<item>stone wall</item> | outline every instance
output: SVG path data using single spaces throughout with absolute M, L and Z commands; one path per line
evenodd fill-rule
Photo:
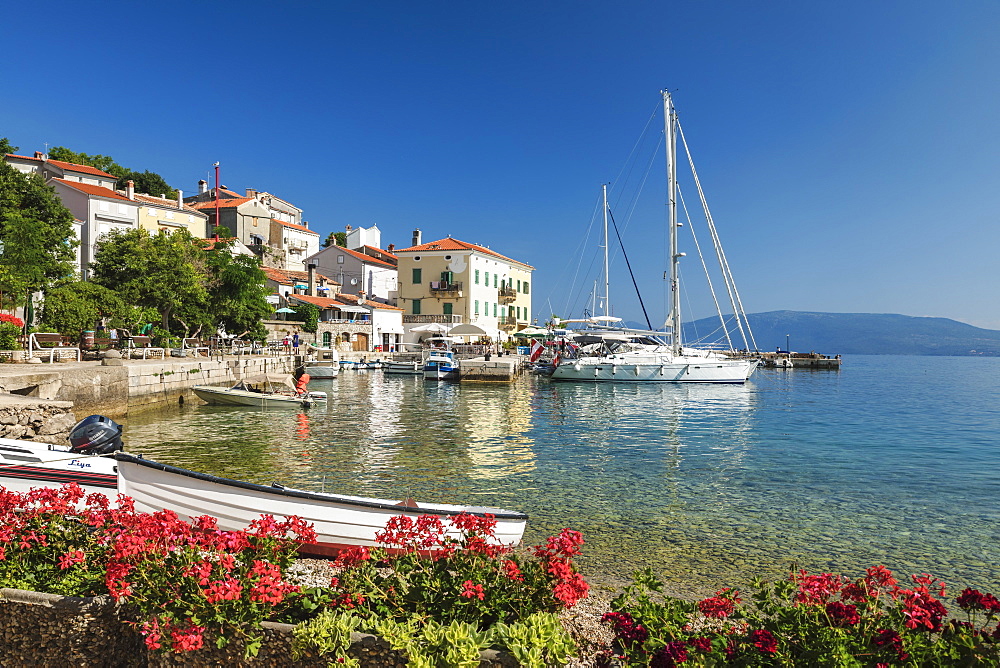
M 206 666 L 288 668 L 327 667 L 330 661 L 315 655 L 307 655 L 294 662 L 291 657 L 292 625 L 264 622 L 264 640 L 256 658 L 245 659 L 241 648 L 234 643 L 219 650 L 210 636 L 201 650 L 181 653 L 161 653 L 147 650 L 140 636 L 127 624 L 124 609 L 108 597 L 77 598 L 10 589 L 0 589 L 0 660 L 4 668 L 13 668 L 18 666 L 140 668 L 199 667 Z M 406 659 L 381 639 L 371 635 L 354 633 L 349 654 L 360 661 L 361 668 L 396 668 L 406 665 Z M 488 650 L 481 655 L 480 668 L 506 668 L 516 665 L 510 655 Z
M 72 402 L 64 401 L 40 400 L 14 395 L 5 395 L 0 400 L 0 437 L 63 444 L 67 440 L 69 432 L 76 422 Z

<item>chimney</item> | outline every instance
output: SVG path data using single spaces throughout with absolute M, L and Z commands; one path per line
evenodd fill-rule
M 208 184 L 206 180 L 203 179 L 198 181 L 198 194 L 206 194 L 208 190 Z
M 316 267 L 316 262 L 309 262 L 307 266 L 308 276 L 308 294 L 311 296 L 317 296 L 316 291 L 316 275 L 315 271 Z
M 421 245 L 421 233 L 420 229 L 413 230 L 412 242 L 411 246 L 417 246 Z
M 178 189 L 177 194 L 177 205 L 178 209 L 183 209 L 183 191 Z
M 256 197 L 257 193 L 256 189 L 250 188 L 246 188 L 246 197 L 248 198 L 252 198 Z
M 132 180 L 128 180 L 126 186 L 126 197 L 131 200 L 135 200 L 134 183 Z
M 35 151 L 34 156 L 37 159 L 41 159 L 39 160 L 45 161 L 49 158 L 48 157 L 45 153 L 39 151 Z
M 393 253 L 395 248 L 394 244 L 392 244 L 390 243 L 387 248 L 387 250 L 389 253 Z
M 349 224 L 348 223 L 345 227 L 345 231 L 348 232 L 349 232 L 352 230 L 352 226 Z

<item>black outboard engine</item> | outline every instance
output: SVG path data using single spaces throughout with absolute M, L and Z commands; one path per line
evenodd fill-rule
M 109 418 L 99 415 L 91 415 L 77 423 L 69 433 L 70 451 L 78 454 L 97 455 L 110 454 L 123 448 L 121 437 L 123 427 Z

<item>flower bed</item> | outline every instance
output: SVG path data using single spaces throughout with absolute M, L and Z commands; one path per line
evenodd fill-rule
M 792 573 L 786 582 L 768 583 L 758 580 L 751 601 L 745 603 L 737 590 L 725 589 L 696 603 L 658 595 L 663 586 L 649 570 L 637 574 L 634 583 L 612 602 L 612 611 L 604 616 L 617 635 L 615 657 L 619 665 L 667 667 L 679 665 L 793 666 L 959 666 L 1000 665 L 1000 602 L 993 595 L 966 588 L 956 600 L 958 615 L 951 618 L 944 604 L 946 585 L 927 574 L 914 575 L 910 586 L 899 584 L 890 570 L 881 566 L 868 569 L 864 577 L 853 580 L 834 574 Z
M 573 653 L 573 645 L 553 614 L 585 596 L 588 588 L 571 563 L 584 539 L 569 529 L 527 555 L 496 544 L 493 518 L 462 515 L 454 520 L 462 540 L 446 536 L 448 529 L 438 517 L 394 518 L 379 536 L 380 547 L 350 549 L 336 562 L 337 574 L 328 586 L 305 589 L 287 577 L 299 544 L 316 540 L 313 530 L 295 517 L 280 521 L 264 515 L 243 532 L 219 531 L 213 518 L 201 517 L 187 524 L 168 511 L 149 514 L 133 512 L 131 500 L 120 496 L 114 506 L 101 494 L 86 495 L 74 484 L 58 489 L 37 489 L 22 495 L 0 490 L 0 585 L 67 596 L 107 596 L 129 614 L 105 610 L 102 619 L 111 636 L 134 645 L 138 637 L 147 651 L 160 653 L 151 665 L 222 663 L 232 665 L 259 655 L 271 665 L 309 665 L 322 657 L 350 665 L 396 665 L 404 656 L 410 663 L 446 655 L 446 665 L 479 665 L 484 649 L 507 649 L 523 665 L 561 665 Z M 265 619 L 301 623 L 289 636 L 291 627 L 261 627 Z M 103 645 L 107 634 L 94 634 L 92 644 Z M 375 631 L 382 641 L 357 634 Z M 494 653 L 490 663 L 504 660 Z M 288 662 L 289 653 L 301 663 Z

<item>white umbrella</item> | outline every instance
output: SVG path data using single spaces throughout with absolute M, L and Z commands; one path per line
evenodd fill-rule
M 487 334 L 485 330 L 473 324 L 460 324 L 450 329 L 449 334 L 453 336 L 484 336 Z
M 449 327 L 440 323 L 432 323 L 434 322 L 412 328 L 410 331 L 415 332 L 426 332 L 443 333 L 448 331 Z

